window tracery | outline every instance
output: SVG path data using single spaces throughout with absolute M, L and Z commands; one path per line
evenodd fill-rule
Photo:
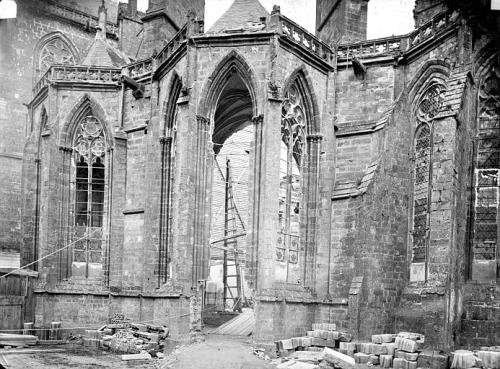
M 304 159 L 306 127 L 306 118 L 304 104 L 296 83 L 288 89 L 282 104 L 280 166 L 279 217 L 279 226 L 278 245 L 276 251 L 276 260 L 290 264 L 298 264 L 300 247 L 300 219 L 302 192 L 302 184 L 301 171 Z
M 413 218 L 412 241 L 412 263 L 423 263 L 427 262 L 428 254 L 430 227 L 430 216 L 432 181 L 432 124 L 442 105 L 444 98 L 445 86 L 438 83 L 432 83 L 425 91 L 419 101 L 416 110 L 416 114 L 417 126 L 414 141 L 414 175 L 413 198 Z
M 471 255 L 473 266 L 472 275 L 474 279 L 495 279 L 498 259 L 498 228 L 499 194 L 500 156 L 500 126 L 499 122 L 500 110 L 500 75 L 495 65 L 490 71 L 481 84 L 479 90 L 478 118 L 475 167 L 472 239 Z
M 69 45 L 62 39 L 59 37 L 54 37 L 46 43 L 43 46 L 40 51 L 38 61 L 38 69 L 40 74 L 42 74 L 52 65 L 75 65 L 76 61 L 75 56 Z
M 104 161 L 106 150 L 106 146 L 103 127 L 100 121 L 89 112 L 78 125 L 73 142 L 72 179 L 73 199 L 74 203 L 73 210 L 73 242 L 72 275 L 88 278 L 94 278 L 99 277 L 102 267 L 102 232 L 104 211 L 105 185 L 105 166 Z

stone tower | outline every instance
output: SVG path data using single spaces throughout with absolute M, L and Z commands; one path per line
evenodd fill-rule
M 367 34 L 367 18 L 368 0 L 317 0 L 316 17 L 316 33 L 319 38 L 328 43 L 345 43 L 366 40 Z
M 182 27 L 186 22 L 187 13 L 193 14 L 200 19 L 204 16 L 205 0 L 195 0 L 189 1 L 177 0 L 173 1 L 167 0 L 150 0 L 148 9 L 145 16 L 141 19 L 144 23 L 144 40 L 139 55 L 141 57 L 147 57 L 151 56 L 151 52 L 155 50 L 159 51 Z

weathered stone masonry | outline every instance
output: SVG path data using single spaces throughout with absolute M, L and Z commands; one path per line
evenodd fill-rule
M 7 206 L 22 202 L 22 222 L 1 223 L 10 244 L 22 244 L 23 264 L 63 248 L 37 264 L 36 325 L 43 325 L 57 319 L 72 327 L 103 323 L 119 312 L 136 321 L 154 320 L 167 324 L 176 338 L 199 339 L 203 288 L 209 272 L 213 185 L 214 148 L 243 127 L 252 126 L 254 135 L 249 152 L 249 195 L 245 269 L 256 316 L 255 339 L 265 341 L 304 334 L 314 321 L 334 322 L 362 340 L 375 333 L 411 330 L 425 334 L 428 346 L 445 349 L 496 344 L 499 338 L 498 155 L 498 81 L 494 71 L 498 63 L 494 17 L 487 9 L 442 1 L 417 1 L 415 16 L 418 28 L 408 35 L 366 41 L 367 0 L 317 1 L 318 34 L 327 44 L 281 14 L 278 6 L 270 14 L 255 0 L 237 0 L 211 29 L 203 30 L 203 2 L 151 2 L 147 14 L 138 13 L 134 5 L 118 7 L 116 24 L 102 6 L 84 29 L 78 19 L 60 15 L 54 6 L 36 10 L 21 2 L 17 23 L 0 23 L 9 29 L 9 37 L 32 40 L 29 48 L 12 43 L 21 53 L 2 46 L 2 61 L 21 69 L 20 93 L 29 105 L 23 159 L 22 189 Z M 7 106 L 16 108 L 12 136 L 9 161 L 24 138 L 24 114 L 9 90 Z M 287 152 L 285 185 L 280 178 L 282 144 Z M 32 54 L 33 66 L 20 62 L 22 52 Z M 59 57 L 42 62 L 48 46 Z M 493 20 L 484 27 L 476 27 L 476 17 Z M 124 39 L 134 33 L 142 40 L 139 45 Z M 243 103 L 236 111 L 231 108 L 236 95 Z M 10 181 L 20 181 L 14 164 Z M 2 192 L 14 187 L 0 184 Z

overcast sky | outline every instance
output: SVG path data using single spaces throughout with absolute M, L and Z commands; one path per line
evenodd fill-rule
M 368 14 L 368 38 L 370 39 L 403 34 L 410 32 L 414 27 L 413 14 L 413 9 L 415 0 L 370 0 Z M 307 29 L 314 34 L 315 30 L 315 0 L 260 0 L 264 7 L 270 12 L 272 9 L 273 5 L 280 5 L 282 13 Z M 229 8 L 234 0 L 206 0 L 205 17 L 205 29 L 209 29 L 212 24 Z M 147 0 L 138 0 L 140 10 L 145 10 L 147 7 Z

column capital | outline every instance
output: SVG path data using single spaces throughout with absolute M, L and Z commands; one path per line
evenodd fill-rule
M 200 124 L 207 125 L 209 124 L 209 119 L 200 115 L 196 115 L 197 122 Z
M 73 150 L 73 148 L 71 147 L 60 145 L 59 148 L 60 151 L 67 152 L 72 152 Z
M 323 137 L 323 135 L 319 134 L 310 134 L 306 136 L 306 140 L 309 142 L 318 142 L 322 141 Z
M 262 114 L 252 117 L 252 122 L 255 124 L 261 124 L 263 122 L 264 116 L 265 115 Z
M 162 144 L 166 144 L 172 142 L 173 138 L 170 136 L 163 136 L 159 138 L 160 143 Z

